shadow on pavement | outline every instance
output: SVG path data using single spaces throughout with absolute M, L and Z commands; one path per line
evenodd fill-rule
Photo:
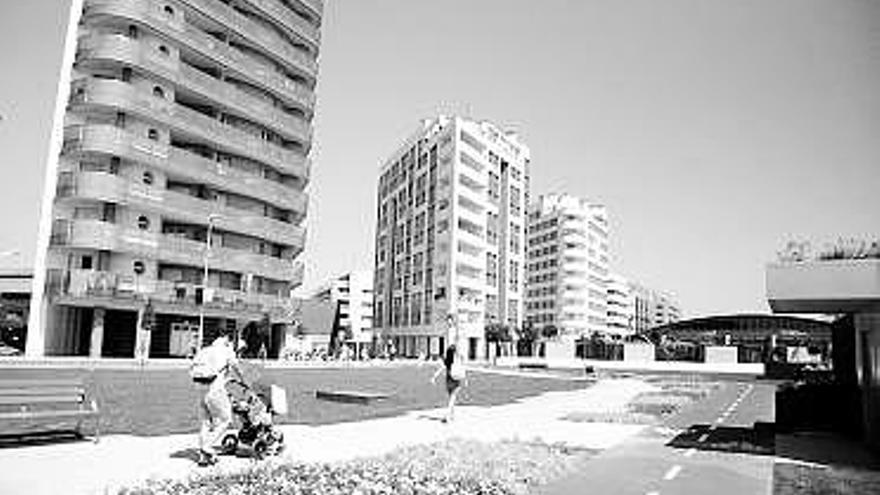
M 776 456 L 789 460 L 829 466 L 855 468 L 880 471 L 880 454 L 871 451 L 859 441 L 829 432 L 801 432 L 789 434 L 779 434 L 776 438 Z
M 75 432 L 58 432 L 54 433 L 17 435 L 0 435 L 0 449 L 4 449 L 30 446 L 47 445 L 54 445 L 70 443 L 85 442 L 93 443 L 92 439 L 83 436 Z
M 180 459 L 184 459 L 189 460 L 193 462 L 198 462 L 199 458 L 199 450 L 194 447 L 176 451 L 170 454 L 170 458 Z
M 693 425 L 685 431 L 676 436 L 665 445 L 675 448 L 693 448 L 697 450 L 716 451 L 735 453 L 744 453 L 758 455 L 774 455 L 776 451 L 774 427 L 773 423 L 756 422 L 753 427 L 738 427 L 718 426 L 713 429 L 710 425 L 704 424 Z

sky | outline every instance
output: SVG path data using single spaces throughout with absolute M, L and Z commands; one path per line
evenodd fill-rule
M 611 218 L 612 269 L 644 284 L 676 294 L 687 316 L 767 311 L 763 267 L 789 239 L 834 240 L 841 236 L 878 237 L 880 226 L 880 2 L 868 0 L 551 0 L 333 0 L 326 2 L 318 86 L 306 260 L 306 289 L 345 271 L 372 268 L 376 185 L 380 165 L 427 116 L 456 114 L 516 129 L 531 151 L 532 196 L 562 191 L 606 204 Z M 65 0 L 0 1 L 0 120 L 0 265 L 31 264 L 34 258 L 40 198 L 68 6 Z

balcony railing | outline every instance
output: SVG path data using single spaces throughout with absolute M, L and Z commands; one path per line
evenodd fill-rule
M 288 70 L 299 72 L 314 80 L 317 74 L 317 64 L 310 54 L 293 46 L 276 33 L 238 13 L 230 7 L 219 2 L 212 2 L 184 0 L 193 9 L 198 10 L 218 23 L 236 32 L 242 37 L 259 45 L 261 49 L 276 56 L 277 61 L 287 66 Z M 137 0 L 146 2 L 148 0 Z
M 56 224 L 53 237 L 54 245 L 68 247 L 133 253 L 151 259 L 191 266 L 203 266 L 206 260 L 210 268 L 241 273 L 249 273 L 270 279 L 287 281 L 295 279 L 297 272 L 295 262 L 243 250 L 232 249 L 216 246 L 208 250 L 205 243 L 174 236 L 134 229 L 127 229 L 112 223 L 95 220 L 69 220 L 67 225 Z
M 277 21 L 284 26 L 289 31 L 300 37 L 309 43 L 317 50 L 320 43 L 320 29 L 307 21 L 277 0 L 246 0 L 248 4 L 260 11 L 266 16 Z M 318 14 L 320 17 L 320 10 Z
M 247 156 L 252 159 L 275 165 L 291 161 L 304 163 L 305 155 L 285 149 L 176 103 L 165 100 L 137 90 L 134 86 L 121 81 L 108 80 L 85 79 L 74 82 L 71 99 L 72 105 L 91 105 L 126 110 L 152 120 L 158 121 L 169 127 L 204 140 L 213 145 L 224 148 L 229 152 Z M 303 138 L 306 143 L 311 136 Z
M 214 78 L 184 63 L 170 59 L 143 45 L 138 41 L 121 35 L 111 34 L 92 34 L 81 40 L 79 55 L 80 62 L 85 65 L 106 61 L 138 67 L 146 71 L 173 82 L 178 86 L 212 99 L 220 106 L 227 107 L 264 125 L 291 139 L 299 139 L 305 135 L 310 135 L 309 123 L 303 118 L 291 115 L 258 98 L 238 89 L 234 86 Z M 303 108 L 312 108 L 314 101 L 313 97 L 303 99 Z
M 53 270 L 47 273 L 47 287 L 50 296 L 82 298 L 92 297 L 126 299 L 141 299 L 148 298 L 155 303 L 164 303 L 176 305 L 188 305 L 190 310 L 195 311 L 196 302 L 195 295 L 198 284 L 170 281 L 104 271 L 76 269 L 72 270 Z M 269 312 L 279 316 L 288 313 L 293 309 L 294 301 L 281 295 L 265 294 L 225 288 L 208 287 L 208 299 L 204 303 L 205 308 L 236 311 Z M 293 281 L 294 287 L 302 283 L 301 264 L 298 271 L 299 277 Z
M 305 214 L 307 206 L 307 197 L 304 192 L 291 189 L 279 183 L 244 173 L 193 153 L 133 134 L 115 126 L 103 124 L 90 124 L 79 126 L 72 126 L 65 128 L 64 153 L 85 152 L 109 154 L 152 165 L 166 172 L 173 172 L 198 182 L 216 185 L 221 188 L 247 196 L 259 197 L 279 206 Z M 304 179 L 308 178 L 309 166 L 307 161 L 304 166 L 291 170 L 287 168 L 282 170 Z
M 310 101 L 309 111 L 314 102 L 314 92 L 307 86 L 292 80 L 272 67 L 259 62 L 202 31 L 185 23 L 175 22 L 155 6 L 112 0 L 92 0 L 87 15 L 120 17 L 143 23 L 165 36 L 184 43 L 186 47 L 229 69 L 253 84 L 275 93 L 289 105 L 300 106 L 306 101 Z M 166 57 L 169 64 L 175 62 Z
M 155 189 L 142 183 L 131 181 L 119 176 L 101 172 L 81 172 L 76 174 L 73 188 L 66 197 L 86 198 L 123 204 L 135 204 L 157 212 L 167 218 L 175 218 L 199 224 L 205 223 L 210 215 L 216 215 L 215 226 L 222 229 L 254 236 L 302 250 L 305 240 L 305 228 L 227 206 L 174 191 Z

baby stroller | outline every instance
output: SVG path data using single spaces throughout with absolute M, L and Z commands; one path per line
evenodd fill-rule
M 284 440 L 283 433 L 273 426 L 273 417 L 278 414 L 286 413 L 286 403 L 273 406 L 273 395 L 283 395 L 283 390 L 274 386 L 264 386 L 256 385 L 252 387 L 239 380 L 232 380 L 228 383 L 236 385 L 241 389 L 241 398 L 237 398 L 232 394 L 233 411 L 239 421 L 241 427 L 237 430 L 231 429 L 223 436 L 221 447 L 224 454 L 236 454 L 240 446 L 250 449 L 255 458 L 260 459 L 268 455 L 276 455 L 284 449 Z M 281 393 L 272 394 L 272 388 L 279 389 Z

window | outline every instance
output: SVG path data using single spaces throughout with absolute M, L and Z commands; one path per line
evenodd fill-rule
M 510 248 L 515 256 L 517 254 L 520 252 L 520 227 L 511 221 L 510 226 Z
M 133 39 L 137 39 L 138 37 L 138 27 L 135 25 L 129 25 L 128 30 L 128 37 Z
M 153 91 L 152 91 L 154 96 L 160 98 L 165 98 L 165 94 L 163 89 L 159 86 L 154 86 Z
M 81 268 L 84 269 L 92 269 L 93 265 L 93 257 L 90 255 L 83 255 L 81 259 Z
M 509 196 L 510 210 L 511 214 L 517 216 L 521 215 L 521 204 L 520 191 L 518 187 L 512 186 L 510 189 L 510 198 Z
M 496 287 L 498 283 L 497 262 L 497 256 L 493 253 L 487 253 L 486 264 L 486 284 L 492 287 Z
M 170 54 L 169 49 L 164 45 L 159 45 L 158 47 L 158 51 L 164 55 L 167 56 Z
M 486 229 L 487 235 L 487 242 L 491 245 L 497 245 L 498 241 L 498 215 L 490 211 L 487 215 L 487 225 Z
M 149 128 L 147 135 L 148 139 L 156 141 L 160 140 L 159 139 L 159 131 L 153 128 Z
M 174 15 L 174 10 L 171 6 L 167 5 L 165 5 L 163 9 L 163 10 L 167 15 L 172 16 Z
M 143 174 L 142 179 L 143 183 L 147 185 L 152 185 L 154 181 L 154 179 L 153 174 L 149 171 L 145 171 Z
M 500 184 L 499 175 L 491 170 L 489 173 L 488 193 L 488 198 L 493 204 L 497 204 L 500 198 Z
M 145 230 L 149 229 L 150 222 L 148 217 L 144 215 L 140 215 L 137 220 L 138 229 Z
M 519 285 L 519 267 L 517 261 L 510 261 L 509 274 L 510 272 L 509 281 L 509 289 L 512 291 L 518 291 Z

